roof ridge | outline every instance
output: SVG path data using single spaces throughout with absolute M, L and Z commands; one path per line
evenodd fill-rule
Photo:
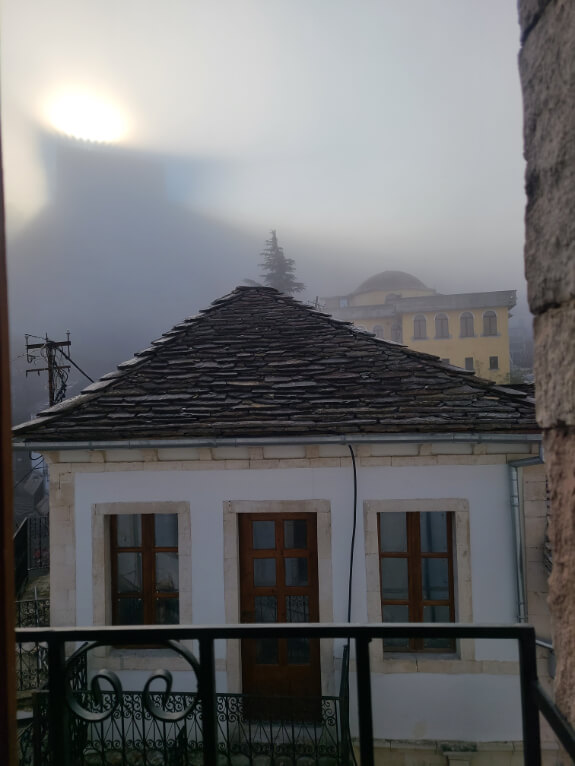
M 74 409 L 85 402 L 97 398 L 99 391 L 102 396 L 103 391 L 125 382 L 133 372 L 140 368 L 157 351 L 172 342 L 176 342 L 189 327 L 216 309 L 221 309 L 222 305 L 229 303 L 231 298 L 238 299 L 237 290 L 262 290 L 282 294 L 274 288 L 263 286 L 245 286 L 239 285 L 229 293 L 211 302 L 210 306 L 199 310 L 198 314 L 187 317 L 174 325 L 157 339 L 150 341 L 150 345 L 141 350 L 134 352 L 132 357 L 116 365 L 116 369 L 105 374 L 82 389 L 79 394 L 49 407 L 38 411 L 37 416 L 28 422 L 14 426 L 13 431 L 23 426 L 33 423 L 40 418 L 54 420 L 64 416 L 70 409 Z
M 193 432 L 245 432 L 261 423 L 265 433 L 275 430 L 340 432 L 342 428 L 360 431 L 400 430 L 403 422 L 419 427 L 444 425 L 461 430 L 474 424 L 495 430 L 499 422 L 524 429 L 523 419 L 535 421 L 524 393 L 475 377 L 473 373 L 442 362 L 440 358 L 382 339 L 268 286 L 239 286 L 198 313 L 184 319 L 74 397 L 38 413 L 38 420 L 15 427 L 15 432 L 112 433 L 114 439 L 131 430 L 137 435 L 146 428 L 173 436 Z

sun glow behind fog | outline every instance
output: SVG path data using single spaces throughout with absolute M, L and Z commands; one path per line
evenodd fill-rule
M 86 92 L 69 92 L 59 94 L 50 101 L 46 111 L 50 125 L 59 132 L 74 138 L 91 142 L 106 143 L 114 143 L 122 140 L 127 135 L 127 121 L 121 110 L 109 101 L 97 97 Z

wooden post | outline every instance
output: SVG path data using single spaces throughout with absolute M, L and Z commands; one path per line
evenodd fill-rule
M 9 364 L 9 343 L 7 297 L 6 247 L 1 143 L 0 135 L 0 560 L 0 763 L 10 766 L 16 766 L 16 687 L 15 664 L 14 613 L 15 605 L 14 580 L 12 476 L 10 379 Z

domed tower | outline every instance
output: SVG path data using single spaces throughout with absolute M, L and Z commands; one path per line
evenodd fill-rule
M 338 318 L 352 322 L 357 328 L 374 333 L 379 338 L 404 344 L 415 350 L 435 355 L 445 362 L 472 371 L 477 375 L 507 384 L 510 379 L 510 361 L 508 323 L 509 311 L 516 301 L 515 291 L 509 290 L 473 293 L 441 294 L 430 288 L 413 275 L 402 271 L 388 270 L 371 276 L 348 294 L 328 297 L 323 299 L 326 310 Z
M 349 319 L 361 329 L 372 331 L 379 337 L 383 337 L 399 342 L 403 342 L 402 321 L 395 308 L 398 301 L 409 298 L 417 298 L 435 295 L 435 290 L 429 288 L 415 276 L 403 271 L 389 270 L 375 274 L 361 283 L 355 291 L 347 295 L 325 298 L 325 304 L 328 311 L 341 318 Z
M 388 297 L 401 298 L 425 296 L 435 294 L 435 290 L 429 288 L 416 277 L 408 273 L 401 271 L 387 270 L 374 275 L 363 282 L 354 292 L 348 305 L 376 305 L 385 303 Z

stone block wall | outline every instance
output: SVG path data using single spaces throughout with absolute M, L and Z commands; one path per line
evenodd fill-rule
M 550 581 L 550 603 L 554 627 L 554 642 L 557 653 L 556 699 L 565 714 L 575 724 L 575 617 L 575 342 L 575 148 L 575 4 L 570 0 L 519 0 L 519 18 L 521 29 L 521 49 L 519 61 L 524 107 L 524 149 L 526 160 L 526 189 L 527 193 L 525 263 L 530 307 L 535 316 L 535 368 L 538 420 L 544 431 L 544 442 L 553 520 L 551 535 L 553 551 L 553 570 Z

